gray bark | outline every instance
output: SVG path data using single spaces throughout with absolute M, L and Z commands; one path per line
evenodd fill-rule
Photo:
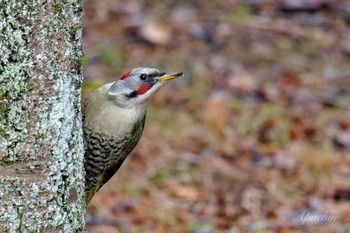
M 82 30 L 82 0 L 0 0 L 0 232 L 84 232 L 84 181 L 83 154 L 80 105 L 80 99 L 82 76 L 81 64 L 82 50 L 81 46 Z

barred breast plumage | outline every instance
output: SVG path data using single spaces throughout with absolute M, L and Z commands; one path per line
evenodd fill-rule
M 88 203 L 96 192 L 116 173 L 129 153 L 134 149 L 142 135 L 146 116 L 146 109 L 139 106 L 137 108 L 125 109 L 117 106 L 110 101 L 107 96 L 103 94 L 110 88 L 110 83 L 94 92 L 83 105 L 83 126 L 84 138 L 85 160 L 84 164 L 86 173 L 85 180 L 85 186 L 86 203 Z
M 146 115 L 144 115 L 143 119 L 135 123 L 135 124 L 130 133 L 126 134 L 122 139 L 115 136 L 102 134 L 104 133 L 93 132 L 87 129 L 84 130 L 85 138 L 85 155 L 86 185 L 85 189 L 86 197 L 86 202 L 88 203 L 94 194 L 115 174 L 122 164 L 125 159 L 137 144 L 142 134 Z

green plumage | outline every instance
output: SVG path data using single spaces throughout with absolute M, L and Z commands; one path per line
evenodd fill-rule
M 142 120 L 136 123 L 129 134 L 125 135 L 125 137 L 121 139 L 108 135 L 102 133 L 92 132 L 88 129 L 84 129 L 85 147 L 85 157 L 86 183 L 85 191 L 86 199 L 86 203 L 88 203 L 96 192 L 116 173 L 130 152 L 134 149 L 142 135 L 145 120 L 145 116 Z
M 124 109 L 115 106 L 106 96 L 102 88 L 91 95 L 84 104 L 82 109 L 83 115 L 83 128 L 84 138 L 85 160 L 84 166 L 86 171 L 85 186 L 86 203 L 88 204 L 93 196 L 118 170 L 129 153 L 134 149 L 141 137 L 143 131 L 146 115 L 146 111 L 141 111 L 141 116 L 137 118 L 133 119 L 127 116 Z M 128 124 L 130 127 L 122 127 Z

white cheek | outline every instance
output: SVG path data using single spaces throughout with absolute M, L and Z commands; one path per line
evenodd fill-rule
M 125 83 L 128 89 L 135 90 L 137 90 L 141 85 L 142 87 L 143 82 L 138 78 L 133 77 L 129 77 L 129 80 L 125 80 Z

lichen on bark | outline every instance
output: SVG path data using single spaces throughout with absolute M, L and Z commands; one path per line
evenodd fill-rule
M 0 161 L 0 232 L 79 232 L 84 231 L 84 181 L 83 154 L 80 108 L 80 90 L 82 79 L 81 61 L 82 55 L 81 41 L 82 35 L 82 0 L 57 1 L 33 0 L 28 1 L 0 0 Z

